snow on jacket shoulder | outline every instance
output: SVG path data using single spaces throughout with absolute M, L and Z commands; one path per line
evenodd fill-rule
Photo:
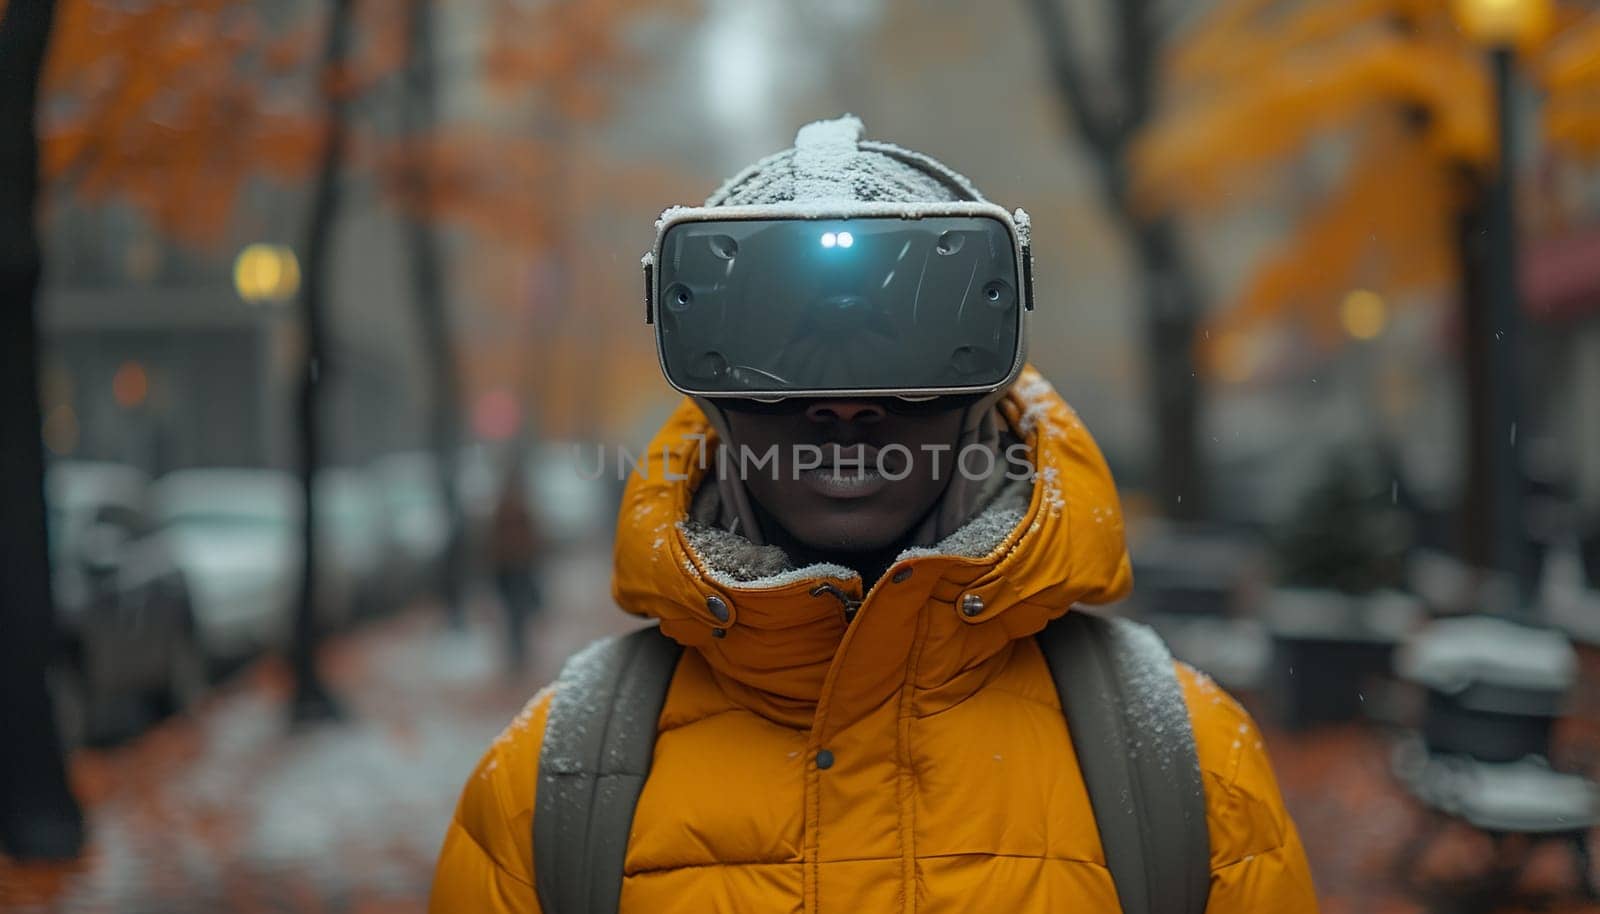
M 659 620 L 663 632 L 686 646 L 660 718 L 654 763 L 639 802 L 624 867 L 622 914 L 733 912 L 1041 912 L 1065 909 L 1117 911 L 1115 893 L 1057 695 L 1033 635 L 1076 603 L 1102 603 L 1124 596 L 1131 583 L 1116 492 L 1097 448 L 1071 409 L 1030 368 L 1001 402 L 1002 413 L 1033 455 L 1036 482 L 1020 503 L 999 502 L 972 523 L 994 532 L 991 543 L 969 530 L 937 548 L 908 551 L 867 595 L 855 573 L 831 565 L 762 573 L 762 563 L 741 561 L 722 534 L 687 523 L 707 422 L 691 402 L 680 407 L 652 444 L 647 472 L 631 481 L 622 505 L 613 590 L 623 609 Z M 1317 910 L 1308 868 L 1255 726 L 1243 709 L 1205 677 L 1179 663 L 1179 677 L 1196 735 L 1211 839 L 1212 914 L 1259 911 L 1295 914 Z M 538 912 L 532 872 L 531 819 L 549 691 L 536 697 L 497 741 L 469 779 L 440 859 L 431 908 L 434 914 Z M 851 622 L 840 611 L 839 593 L 864 601 Z M 983 611 L 970 616 L 960 610 L 969 594 L 982 601 Z

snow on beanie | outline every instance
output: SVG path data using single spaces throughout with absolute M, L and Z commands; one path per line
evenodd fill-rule
M 864 125 L 858 117 L 848 115 L 805 125 L 798 131 L 794 147 L 763 158 L 733 176 L 707 199 L 706 206 L 802 203 L 875 202 L 910 203 L 984 199 L 970 181 L 933 158 L 887 143 L 862 140 Z

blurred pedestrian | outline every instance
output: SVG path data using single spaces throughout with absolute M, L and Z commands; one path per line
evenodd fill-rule
M 507 658 L 511 672 L 519 673 L 525 668 L 527 655 L 527 623 L 542 606 L 542 584 L 540 570 L 542 541 L 535 516 L 530 507 L 521 461 L 513 459 L 499 492 L 491 521 L 490 546 L 492 573 L 505 616 L 507 631 Z

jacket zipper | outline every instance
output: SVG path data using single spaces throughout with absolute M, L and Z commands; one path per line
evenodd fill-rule
M 830 594 L 839 600 L 842 605 L 843 618 L 847 625 L 852 622 L 858 612 L 863 601 L 853 597 L 833 583 L 823 583 L 813 588 L 810 592 L 812 596 L 819 596 L 825 593 Z

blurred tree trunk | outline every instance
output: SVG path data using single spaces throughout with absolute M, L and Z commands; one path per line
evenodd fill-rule
M 69 788 L 45 674 L 54 643 L 54 612 L 49 571 L 38 377 L 39 347 L 36 300 L 43 265 L 36 225 L 36 200 L 39 188 L 36 119 L 38 85 L 54 14 L 53 0 L 10 0 L 0 13 L 0 505 L 4 505 L 0 539 L 0 747 L 0 849 L 20 859 L 63 859 L 77 856 L 83 843 L 83 816 Z
M 291 717 L 297 723 L 340 717 L 339 707 L 323 682 L 316 665 L 321 631 L 317 610 L 318 535 L 315 506 L 315 484 L 321 456 L 322 385 L 332 368 L 327 359 L 329 348 L 327 339 L 328 287 L 332 265 L 332 238 L 342 198 L 342 176 L 348 138 L 350 101 L 346 77 L 353 23 L 354 0 L 331 0 L 328 30 L 319 83 L 324 105 L 324 136 L 305 245 L 306 255 L 302 300 L 305 358 L 298 399 L 299 457 L 303 498 L 302 575 L 290 649 L 290 660 L 295 683 Z
M 1493 331 L 1487 262 L 1487 187 L 1471 166 L 1463 166 L 1466 202 L 1458 215 L 1460 354 L 1466 412 L 1464 454 L 1466 462 L 1461 502 L 1460 549 L 1462 558 L 1474 568 L 1490 568 L 1494 558 L 1494 543 L 1491 532 L 1494 479 L 1491 458 L 1496 437 L 1493 428 L 1489 343 Z
M 1136 258 L 1144 312 L 1148 388 L 1156 454 L 1152 490 L 1163 514 L 1181 520 L 1203 517 L 1207 492 L 1198 445 L 1198 391 L 1192 351 L 1199 309 L 1199 287 L 1182 251 L 1174 220 L 1139 212 L 1130 198 L 1128 155 L 1130 145 L 1149 118 L 1162 36 L 1154 3 L 1149 0 L 1106 0 L 1105 11 L 1114 32 L 1115 63 L 1104 79 L 1094 79 L 1085 66 L 1081 47 L 1075 45 L 1061 0 L 1027 0 L 1036 22 L 1053 82 L 1066 119 L 1091 153 L 1099 169 L 1108 207 L 1122 224 Z
M 449 620 L 460 625 L 465 575 L 464 520 L 456 483 L 460 440 L 459 425 L 462 403 L 445 286 L 445 265 L 440 240 L 433 224 L 433 159 L 428 153 L 438 128 L 438 80 L 433 39 L 432 0 L 407 0 L 408 59 L 403 104 L 405 139 L 411 150 L 406 192 L 413 205 L 407 228 L 414 297 L 424 352 L 432 372 L 431 446 L 436 456 L 440 490 L 449 528 L 440 584 Z

